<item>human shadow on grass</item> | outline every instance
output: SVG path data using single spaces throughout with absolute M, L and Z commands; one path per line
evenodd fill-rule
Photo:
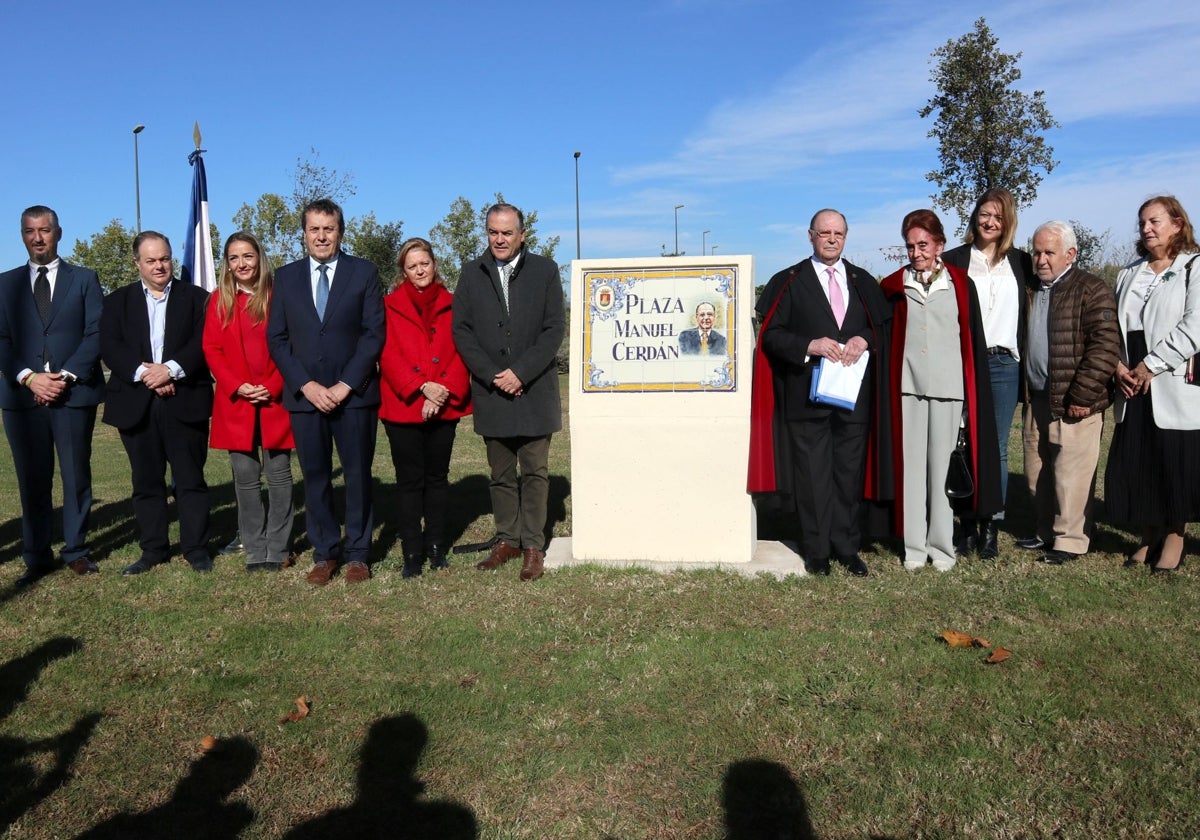
M 361 749 L 358 776 L 358 791 L 355 801 L 347 807 L 334 809 L 297 826 L 285 835 L 285 840 L 366 840 L 373 838 L 396 840 L 435 838 L 442 840 L 473 840 L 477 835 L 476 821 L 471 810 L 460 804 L 448 801 L 428 801 L 420 799 L 425 787 L 415 776 L 420 757 L 428 741 L 428 731 L 420 719 L 410 713 L 378 720 L 373 724 Z
M 221 741 L 193 763 L 189 772 L 176 786 L 170 799 L 164 804 L 140 813 L 121 813 L 110 818 L 79 835 L 76 840 L 123 840 L 127 838 L 143 840 L 233 840 L 255 819 L 255 811 L 242 801 L 226 801 L 252 774 L 258 759 L 258 750 L 246 738 L 237 737 Z
M 813 840 L 817 837 L 808 814 L 808 808 L 801 789 L 786 767 L 778 763 L 761 759 L 747 759 L 734 762 L 727 767 L 722 784 L 722 803 L 725 813 L 725 840 Z
M 0 833 L 68 782 L 75 758 L 91 736 L 102 715 L 92 714 L 80 718 L 66 731 L 53 737 L 31 740 L 12 737 L 0 737 Z M 43 670 L 53 662 L 78 652 L 84 646 L 77 638 L 57 637 L 43 643 L 29 653 L 0 666 L 0 721 L 5 718 L 24 701 Z M 47 762 L 39 756 L 51 756 L 51 767 L 42 773 L 38 768 Z

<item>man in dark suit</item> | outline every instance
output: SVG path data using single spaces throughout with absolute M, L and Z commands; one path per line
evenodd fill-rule
M 471 375 L 475 431 L 484 437 L 491 474 L 490 493 L 498 540 L 488 557 L 476 567 L 493 571 L 514 557 L 524 557 L 520 580 L 535 581 L 543 575 L 549 481 L 548 459 L 551 436 L 562 428 L 556 358 L 565 330 L 565 306 L 556 263 L 524 248 L 525 235 L 523 213 L 511 204 L 497 204 L 485 216 L 489 248 L 483 256 L 464 264 L 453 302 L 453 329 L 456 345 Z
M 705 355 L 724 356 L 728 354 L 726 338 L 714 329 L 716 311 L 714 305 L 708 302 L 702 302 L 697 307 L 695 313 L 696 327 L 681 332 L 678 338 L 680 352 L 685 355 Z
M 806 570 L 811 574 L 829 574 L 832 556 L 852 574 L 865 577 L 869 570 L 858 554 L 860 542 L 859 509 L 864 493 L 864 456 L 878 401 L 874 390 L 880 377 L 879 352 L 885 346 L 883 330 L 890 310 L 872 274 L 841 259 L 848 227 L 844 215 L 828 208 L 815 214 L 808 230 L 814 256 L 772 277 L 758 305 L 767 314 L 760 340 L 774 377 L 781 380 L 782 409 L 792 453 L 793 489 L 801 529 L 801 547 Z M 809 398 L 813 371 L 820 362 L 852 364 L 868 349 L 872 355 L 854 409 L 846 410 L 816 403 Z
M 318 199 L 303 209 L 303 234 L 308 256 L 280 268 L 276 275 L 267 332 L 269 350 L 284 379 L 283 403 L 289 411 L 305 488 L 307 533 L 314 550 L 314 564 L 306 579 L 314 585 L 326 585 L 344 561 L 347 583 L 363 582 L 370 577 L 368 562 L 373 522 L 371 479 L 380 398 L 378 364 L 386 330 L 380 278 L 373 263 L 343 253 L 339 248 L 345 228 L 342 209 L 329 199 Z M 341 542 L 341 527 L 334 511 L 332 488 L 332 453 L 335 442 L 344 474 L 346 487 L 345 544 Z
M 104 383 L 100 362 L 99 327 L 103 295 L 95 272 L 60 260 L 57 250 L 62 234 L 56 212 L 40 204 L 26 209 L 21 216 L 22 237 L 29 256 L 29 262 L 0 276 L 0 402 L 21 496 L 25 571 L 16 583 L 24 587 L 57 568 L 51 549 L 53 503 L 51 493 L 56 450 L 59 458 L 63 493 L 63 548 L 60 561 L 81 576 L 96 572 L 87 539 L 92 497 L 90 457 L 97 406 L 103 399 Z
M 122 571 L 126 575 L 141 574 L 170 559 L 166 465 L 170 464 L 180 522 L 181 551 L 195 572 L 212 571 L 209 549 L 209 496 L 204 474 L 208 448 L 208 429 L 213 403 L 212 381 L 202 350 L 202 336 L 208 293 L 194 285 L 173 279 L 171 246 L 164 234 L 147 230 L 135 237 L 133 250 L 140 279 L 111 293 L 104 302 L 100 328 L 101 356 L 110 370 L 103 421 L 118 429 L 132 468 L 133 506 L 140 537 L 141 557 Z

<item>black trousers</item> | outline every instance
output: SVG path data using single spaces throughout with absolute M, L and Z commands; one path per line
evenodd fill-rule
M 863 492 L 863 465 L 868 424 L 848 422 L 837 411 L 827 418 L 787 421 L 791 441 L 795 484 L 794 493 L 800 526 L 802 555 L 807 559 L 818 560 L 855 555 L 859 550 L 861 539 L 858 514 Z
M 448 492 L 448 473 L 458 419 L 446 421 L 438 420 L 421 423 L 396 423 L 384 421 L 384 427 L 389 440 L 399 499 L 398 526 L 405 553 L 413 553 L 431 544 L 444 544 L 447 530 Z

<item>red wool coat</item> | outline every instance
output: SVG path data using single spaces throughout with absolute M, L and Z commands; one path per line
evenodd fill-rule
M 268 351 L 266 339 L 266 322 L 255 324 L 245 308 L 250 296 L 243 294 L 237 296 L 233 317 L 228 325 L 223 325 L 218 310 L 219 295 L 213 292 L 208 302 L 202 345 L 205 357 L 216 384 L 209 446 L 218 449 L 248 451 L 253 449 L 256 411 L 261 428 L 261 445 L 269 449 L 294 449 L 294 443 L 289 414 L 280 401 L 284 385 L 282 377 Z M 266 386 L 273 400 L 269 405 L 258 408 L 236 394 L 237 389 L 246 382 Z
M 380 416 L 383 420 L 401 423 L 422 423 L 421 410 L 424 400 L 419 388 L 427 381 L 443 384 L 452 396 L 436 419 L 454 420 L 472 413 L 469 375 L 453 341 L 451 304 L 454 296 L 439 283 L 425 293 L 435 295 L 432 335 L 427 336 L 420 314 L 410 299 L 408 291 L 401 284 L 385 297 L 386 337 L 380 361 L 382 377 Z

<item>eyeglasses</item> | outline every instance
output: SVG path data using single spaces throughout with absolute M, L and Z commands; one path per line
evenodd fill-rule
M 841 231 L 834 231 L 830 230 L 814 231 L 810 229 L 810 233 L 814 234 L 821 239 L 827 239 L 832 238 L 841 240 L 845 238 L 847 232 Z

